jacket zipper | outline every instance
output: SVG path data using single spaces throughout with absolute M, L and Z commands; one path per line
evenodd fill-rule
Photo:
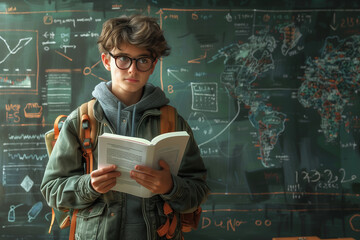
M 148 217 L 146 213 L 146 204 L 145 200 L 147 199 L 142 199 L 142 212 L 145 224 L 146 225 L 147 237 L 148 240 L 151 240 L 152 234 Z M 157 115 L 152 112 L 151 112 L 144 114 L 139 121 L 138 125 L 136 129 L 136 133 L 135 137 L 137 137 L 139 133 L 139 130 L 141 125 L 144 120 L 145 119 L 150 116 L 155 116 Z M 105 127 L 106 127 L 111 131 L 109 132 L 114 133 L 114 131 L 111 127 L 109 123 L 105 120 L 106 121 L 102 121 L 102 122 L 98 128 L 98 133 L 99 135 L 101 131 L 100 129 L 102 124 L 103 126 L 103 132 L 105 132 Z
M 151 240 L 152 236 L 152 234 L 148 217 L 146 213 L 146 205 L 144 197 L 142 200 L 142 212 L 145 224 L 146 225 L 147 237 L 148 240 Z M 152 113 L 148 113 L 144 115 L 143 115 L 141 119 L 139 121 L 136 131 L 136 137 L 138 136 L 140 127 L 145 118 L 149 117 L 147 116 L 155 115 Z
M 142 200 L 142 212 L 145 224 L 146 225 L 147 237 L 148 240 L 151 240 L 151 234 L 152 234 L 151 232 L 150 225 L 148 217 L 146 213 L 146 205 L 144 197 Z

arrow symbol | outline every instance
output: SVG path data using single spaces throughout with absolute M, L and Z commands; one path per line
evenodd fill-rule
M 200 55 L 200 57 L 195 59 L 189 60 L 188 63 L 200 63 L 201 60 L 206 59 L 207 55 L 207 52 L 205 51 L 204 55 Z
M 168 76 L 172 75 L 170 76 L 172 76 L 179 81 L 183 83 L 184 83 L 184 81 L 177 77 L 173 72 L 178 72 L 178 70 L 174 70 L 168 69 L 167 72 Z
M 336 13 L 334 13 L 333 16 L 333 20 L 332 24 L 329 25 L 332 30 L 335 31 L 337 29 L 338 25 L 337 23 L 336 25 Z

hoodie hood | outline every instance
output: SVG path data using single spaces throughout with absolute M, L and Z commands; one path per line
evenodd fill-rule
M 159 108 L 169 103 L 169 99 L 165 95 L 165 94 L 160 88 L 148 83 L 144 87 L 142 96 L 139 102 L 133 105 L 127 106 L 118 99 L 111 91 L 111 82 L 106 83 L 102 82 L 96 86 L 92 93 L 93 97 L 95 97 L 99 102 L 104 111 L 105 116 L 111 125 L 116 131 L 116 133 L 124 135 L 134 135 L 134 129 L 136 126 L 138 121 L 142 115 L 145 111 L 150 109 Z M 121 124 L 126 123 L 128 124 Z

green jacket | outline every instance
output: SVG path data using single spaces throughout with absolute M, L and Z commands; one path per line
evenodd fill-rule
M 58 209 L 79 209 L 76 226 L 76 239 L 99 239 L 104 240 L 119 239 L 121 235 L 126 204 L 126 194 L 112 191 L 105 194 L 98 193 L 92 189 L 89 174 L 84 174 L 84 167 L 80 140 L 78 139 L 79 123 L 78 110 L 74 110 L 65 121 L 58 139 L 49 159 L 41 185 L 41 191 L 49 206 Z M 167 220 L 163 210 L 163 204 L 166 200 L 175 212 L 190 212 L 194 210 L 204 202 L 209 191 L 206 181 L 206 170 L 190 127 L 179 114 L 176 120 L 176 131 L 185 130 L 191 135 L 177 176 L 173 176 L 174 187 L 171 193 L 164 195 L 156 195 L 150 198 L 142 198 L 142 210 L 147 229 L 147 235 L 149 240 L 161 239 L 155 231 Z M 144 112 L 137 127 L 135 136 L 150 140 L 160 133 L 160 109 L 152 109 Z M 94 106 L 94 114 L 99 123 L 98 135 L 107 132 L 113 132 L 105 117 L 102 108 L 97 100 Z M 181 239 L 180 220 L 173 239 Z M 94 168 L 97 168 L 97 146 L 95 146 L 94 155 Z

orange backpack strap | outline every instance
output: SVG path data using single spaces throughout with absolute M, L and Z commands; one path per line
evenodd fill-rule
M 83 155 L 86 161 L 86 173 L 90 174 L 93 170 L 93 151 L 94 145 L 97 141 L 98 127 L 98 122 L 95 118 L 93 108 L 96 100 L 93 99 L 83 104 L 79 107 L 79 115 L 80 119 L 79 124 L 80 124 L 79 129 L 80 129 L 79 134 L 79 138 L 82 144 Z M 71 220 L 69 240 L 75 240 L 76 221 L 78 209 L 74 209 Z
M 183 231 L 181 232 L 189 232 L 193 229 L 197 229 L 198 225 L 200 221 L 200 217 L 202 212 L 202 208 L 200 207 L 198 207 L 194 212 L 190 213 L 184 213 L 180 214 L 180 219 L 182 226 L 181 230 Z
M 91 136 L 90 136 L 92 144 L 96 142 L 97 137 L 97 133 L 98 123 L 94 116 L 94 105 L 96 101 L 96 99 L 93 99 L 88 102 L 82 104 L 79 108 L 79 115 L 81 120 L 79 124 L 80 124 L 79 129 L 81 129 L 79 135 L 80 140 L 84 141 L 84 136 L 85 132 L 82 131 L 83 127 L 83 121 L 82 117 L 87 114 L 89 118 L 86 120 L 89 120 L 89 126 L 91 130 Z
M 53 136 L 51 142 L 51 143 L 46 140 L 46 145 L 51 144 L 51 147 L 47 146 L 48 153 L 49 157 L 51 154 L 58 137 L 59 137 L 60 132 L 63 122 L 61 121 L 63 118 L 67 118 L 67 115 L 60 115 L 55 119 L 54 124 L 54 126 L 53 131 L 54 129 Z M 54 223 L 55 221 L 55 213 L 53 207 L 52 209 L 52 217 L 48 233 L 50 234 Z
M 79 124 L 79 129 L 78 136 L 82 144 L 83 155 L 86 161 L 86 173 L 90 173 L 93 169 L 93 151 L 94 145 L 97 141 L 98 129 L 98 123 L 94 116 L 94 112 L 93 110 L 96 99 L 93 99 L 83 104 L 78 108 Z M 61 222 L 60 228 L 62 229 L 70 226 L 70 232 L 69 239 L 71 240 L 75 239 L 76 217 L 79 209 L 75 209 L 72 214 L 72 218 L 70 220 L 70 215 L 61 215 L 60 217 L 66 216 L 66 218 L 56 219 Z M 59 115 L 56 119 L 54 123 L 54 131 L 53 136 L 49 137 L 49 139 L 53 138 L 52 143 L 51 141 L 52 148 L 48 148 L 48 154 L 50 155 L 53 147 L 59 135 L 61 127 L 61 119 L 66 118 L 66 115 Z M 50 233 L 56 217 L 55 211 L 52 207 L 52 217 L 49 230 L 49 235 Z M 59 209 L 58 212 L 62 212 Z M 45 142 L 48 144 L 48 141 Z
M 176 215 L 173 211 L 169 204 L 165 201 L 163 208 L 164 212 L 167 217 L 167 219 L 165 223 L 157 229 L 157 232 L 160 237 L 166 236 L 167 239 L 171 239 L 175 232 L 178 220 Z M 161 134 L 169 132 L 172 132 L 176 130 L 176 118 L 177 116 L 175 108 L 168 105 L 161 107 L 160 126 L 160 130 Z M 180 213 L 181 229 L 182 232 L 189 232 L 193 229 L 197 228 L 202 210 L 199 206 L 194 212 L 190 213 Z M 172 214 L 172 219 L 170 218 Z
M 61 119 L 65 118 L 68 116 L 66 115 L 60 115 L 55 119 L 54 124 L 54 138 L 51 144 L 53 148 L 55 144 L 58 137 L 60 133 L 60 131 L 62 124 Z
M 172 132 L 176 130 L 176 109 L 173 107 L 169 105 L 166 105 L 160 108 L 161 113 L 160 118 L 160 132 L 161 134 L 169 132 Z
M 163 206 L 163 209 L 164 213 L 167 217 L 166 223 L 157 229 L 157 232 L 160 237 L 163 237 L 165 234 L 167 239 L 170 239 L 174 237 L 175 229 L 176 231 L 177 221 L 177 217 L 173 214 L 172 222 L 171 220 L 170 222 L 170 214 L 172 214 L 173 212 L 172 208 L 170 206 L 166 201 Z
M 52 209 L 52 216 L 50 225 L 48 233 L 50 234 L 55 220 L 55 213 L 53 207 Z
M 173 238 L 176 228 L 178 219 L 177 218 L 173 211 L 173 210 L 167 202 L 165 202 L 163 206 L 163 210 L 165 214 L 167 217 L 167 219 L 164 225 L 160 226 L 157 230 L 158 236 L 162 237 L 166 235 L 166 238 L 169 239 Z M 160 132 L 161 134 L 169 132 L 172 132 L 176 130 L 176 109 L 170 105 L 166 105 L 160 108 L 161 113 L 160 118 Z M 171 216 L 172 214 L 172 218 L 171 220 Z
M 75 236 L 76 224 L 76 218 L 78 211 L 78 209 L 75 209 L 73 212 L 71 221 L 70 230 L 69 236 L 69 240 L 75 240 Z
M 81 105 L 79 109 L 80 123 L 79 121 L 80 126 L 79 127 L 80 131 L 79 134 L 79 138 L 82 143 L 83 155 L 86 160 L 86 172 L 89 173 L 93 171 L 93 149 L 96 142 L 98 131 L 98 123 L 94 116 L 94 112 L 93 110 L 94 104 L 96 100 L 94 99 Z
M 54 134 L 55 134 L 54 138 L 56 141 L 58 137 L 60 132 L 61 126 L 59 126 L 60 122 L 60 121 L 62 118 L 66 118 L 68 116 L 66 115 L 60 115 L 55 119 L 54 124 Z

